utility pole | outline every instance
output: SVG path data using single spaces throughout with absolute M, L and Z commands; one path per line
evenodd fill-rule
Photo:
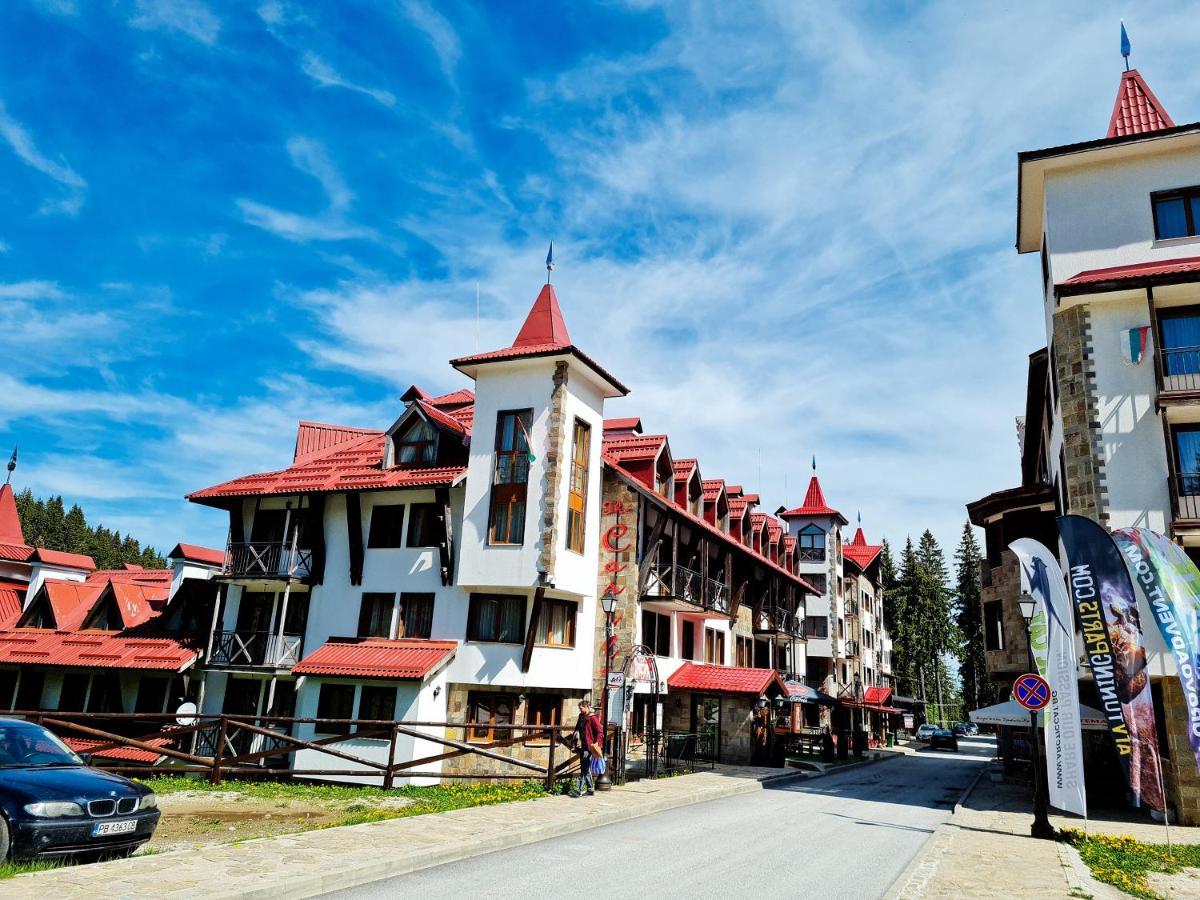
M 945 727 L 945 721 L 943 700 L 940 658 L 940 651 L 935 657 L 935 674 L 938 708 L 939 724 Z

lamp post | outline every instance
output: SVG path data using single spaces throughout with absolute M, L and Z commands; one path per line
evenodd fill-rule
M 600 602 L 605 616 L 605 640 L 603 649 L 604 659 L 604 678 L 601 699 L 601 715 L 603 734 L 607 737 L 608 731 L 609 680 L 610 668 L 610 650 L 612 638 L 612 620 L 617 601 L 617 597 L 611 586 L 603 595 Z M 596 790 L 606 791 L 611 789 L 612 784 L 607 767 L 596 780 Z
M 1041 763 L 1041 755 L 1038 731 L 1037 712 L 1030 710 L 1031 744 L 1031 756 L 1034 773 L 1034 819 L 1030 832 L 1033 838 L 1054 839 L 1055 831 L 1048 817 L 1048 788 L 1046 782 L 1046 774 Z M 1036 607 L 1036 602 L 1032 595 L 1024 591 L 1019 600 L 1020 611 L 1026 624 L 1027 647 L 1029 671 L 1036 673 L 1037 669 L 1032 650 L 1032 642 L 1029 629 Z

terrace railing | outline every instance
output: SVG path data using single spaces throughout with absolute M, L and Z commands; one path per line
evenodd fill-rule
M 312 569 L 312 550 L 295 547 L 278 542 L 230 542 L 227 546 L 226 561 L 223 574 L 231 577 L 272 579 L 307 578 Z
M 252 668 L 289 669 L 298 663 L 302 655 L 303 635 L 260 631 L 245 632 L 233 631 L 219 631 L 214 633 L 213 648 L 207 664 L 215 668 Z
M 1163 348 L 1159 350 L 1159 361 L 1163 391 L 1200 391 L 1200 347 L 1192 346 L 1179 347 Z
M 673 566 L 667 562 L 653 565 L 647 583 L 645 597 L 652 598 L 675 599 L 700 607 L 702 603 L 701 587 L 704 580 L 700 573 L 683 566 Z
M 798 547 L 797 550 L 799 560 L 803 562 L 817 562 L 824 561 L 826 557 L 826 551 L 824 547 L 814 548 Z
M 1200 472 L 1191 472 L 1173 476 L 1169 480 L 1169 488 L 1172 504 L 1174 520 L 1200 520 Z

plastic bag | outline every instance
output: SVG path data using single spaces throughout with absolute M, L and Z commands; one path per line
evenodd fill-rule
M 590 766 L 591 775 L 597 776 L 604 773 L 606 770 L 606 763 L 603 757 L 597 756 L 592 758 Z

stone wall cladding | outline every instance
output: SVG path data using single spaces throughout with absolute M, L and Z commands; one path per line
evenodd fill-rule
M 997 601 L 1001 601 L 1004 650 L 985 650 L 985 662 L 989 676 L 995 681 L 1010 681 L 1028 669 L 1028 641 L 1026 629 L 1019 605 L 1021 589 L 1019 564 L 1015 554 L 1005 549 L 1001 556 L 1001 565 L 990 570 L 990 584 L 983 585 L 981 592 L 981 604 Z M 986 623 L 985 610 L 981 607 L 981 615 Z
M 539 559 L 540 571 L 547 573 L 554 573 L 557 547 L 559 497 L 562 474 L 562 459 L 565 442 L 565 415 L 566 385 L 568 378 L 568 369 L 566 361 L 559 361 L 555 368 L 549 413 L 543 505 L 542 540 Z
M 602 467 L 600 542 L 597 581 L 596 657 L 594 667 L 594 695 L 598 703 L 603 691 L 605 640 L 605 617 L 600 601 L 611 586 L 618 597 L 613 619 L 613 633 L 616 639 L 611 665 L 613 672 L 621 669 L 636 641 L 639 610 L 637 553 L 639 525 L 639 503 L 637 493 L 608 470 Z M 615 553 L 609 546 L 620 548 Z
M 563 696 L 562 713 L 564 725 L 573 726 L 578 716 L 578 702 L 586 697 L 586 692 L 557 688 L 515 687 L 495 687 L 483 685 L 453 683 L 447 686 L 447 722 L 468 722 L 467 702 L 469 693 L 505 694 L 513 697 L 515 723 L 526 722 L 526 705 L 518 702 L 519 694 L 553 694 Z M 520 775 L 535 779 L 541 777 L 535 772 L 475 754 L 466 755 L 445 760 L 441 771 L 453 774 L 474 774 L 484 778 L 490 775 Z M 494 752 L 545 766 L 548 758 L 548 749 L 544 744 L 520 743 L 509 747 L 495 748 Z M 560 744 L 555 750 L 556 766 L 569 757 L 570 751 Z M 449 739 L 464 741 L 464 729 L 450 729 Z
M 1065 471 L 1062 476 L 1066 482 L 1070 512 L 1092 518 L 1104 525 L 1108 524 L 1108 504 L 1098 402 L 1096 397 L 1094 358 L 1089 306 L 1081 305 L 1056 312 L 1054 316 L 1055 375 L 1063 423 Z
M 1182 688 L 1177 677 L 1156 679 L 1162 690 L 1164 716 L 1167 722 L 1179 726 L 1167 728 L 1167 758 L 1163 760 L 1164 781 L 1168 804 L 1172 807 L 1181 824 L 1189 826 L 1200 825 L 1200 775 L 1187 733 L 1188 714 Z

